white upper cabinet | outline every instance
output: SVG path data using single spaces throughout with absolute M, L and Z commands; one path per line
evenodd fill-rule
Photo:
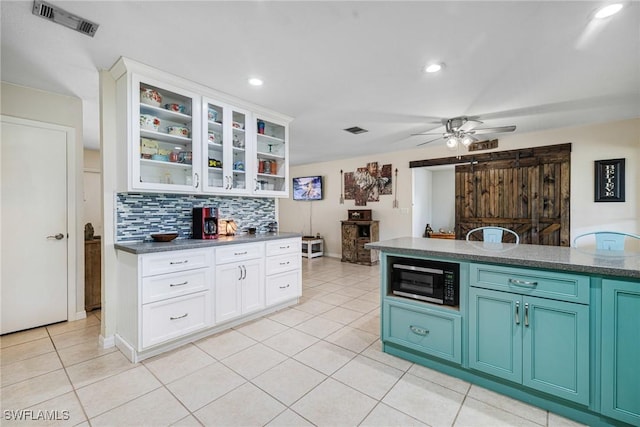
M 130 144 L 131 159 L 130 166 L 130 189 L 135 190 L 143 190 L 189 192 L 198 191 L 200 186 L 199 153 L 194 147 L 200 147 L 200 107 L 196 100 L 198 95 L 156 80 L 134 74 L 133 79 L 132 108 Z
M 116 120 L 118 149 L 119 191 L 141 191 L 167 193 L 210 194 L 288 197 L 289 191 L 288 125 L 291 118 L 215 91 L 209 88 L 122 57 L 109 71 L 116 81 Z
M 263 114 L 255 115 L 256 140 L 255 161 L 255 173 L 254 192 L 258 194 L 273 195 L 285 192 L 288 196 L 289 156 L 288 131 L 287 123 Z
M 207 193 L 226 194 L 251 194 L 251 163 L 252 157 L 249 153 L 255 151 L 251 136 L 254 129 L 251 125 L 251 113 L 205 97 L 203 101 L 203 121 L 208 124 L 204 129 L 203 141 L 207 141 L 203 146 L 203 191 Z

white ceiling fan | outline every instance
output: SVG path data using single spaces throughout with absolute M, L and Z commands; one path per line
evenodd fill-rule
M 516 129 L 516 125 L 486 128 L 476 128 L 484 122 L 471 117 L 462 116 L 449 119 L 443 119 L 442 122 L 445 127 L 445 133 L 434 133 L 430 132 L 426 133 L 412 134 L 412 136 L 423 135 L 440 135 L 439 137 L 416 145 L 421 146 L 441 139 L 445 139 L 449 148 L 456 148 L 459 143 L 467 147 L 472 143 L 479 140 L 474 135 L 489 134 L 507 132 L 512 132 Z

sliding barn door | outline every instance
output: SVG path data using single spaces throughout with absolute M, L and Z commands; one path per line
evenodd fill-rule
M 478 160 L 473 160 L 467 164 L 456 166 L 455 180 L 456 194 L 456 238 L 464 239 L 468 231 L 479 226 L 495 225 L 511 229 L 519 234 L 521 243 L 563 246 L 568 246 L 570 242 L 570 144 L 561 145 L 478 155 Z M 515 240 L 510 234 L 505 234 L 504 242 L 511 242 Z

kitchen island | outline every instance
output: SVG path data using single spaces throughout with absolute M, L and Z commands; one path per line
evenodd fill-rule
M 384 351 L 590 425 L 640 425 L 640 253 L 599 252 L 594 250 L 559 247 L 414 238 L 399 238 L 367 244 L 368 248 L 381 250 L 381 337 Z M 456 266 L 457 305 L 438 304 L 394 294 L 399 276 L 394 269 L 430 262 Z
M 122 242 L 116 244 L 118 273 L 116 345 L 133 363 L 273 312 L 297 303 L 301 295 L 301 235 L 294 233 L 260 233 L 224 237 L 208 240 L 179 239 L 169 242 Z

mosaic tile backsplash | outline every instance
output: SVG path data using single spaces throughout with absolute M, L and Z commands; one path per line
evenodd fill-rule
M 238 231 L 251 227 L 255 227 L 258 233 L 267 231 L 270 223 L 275 222 L 275 198 L 261 198 L 218 196 L 201 196 L 170 194 L 158 194 L 118 193 L 116 203 L 117 214 L 116 233 L 117 242 L 151 240 L 150 233 L 179 232 L 179 238 L 192 238 L 192 207 L 218 207 L 220 219 L 234 219 L 238 226 Z

